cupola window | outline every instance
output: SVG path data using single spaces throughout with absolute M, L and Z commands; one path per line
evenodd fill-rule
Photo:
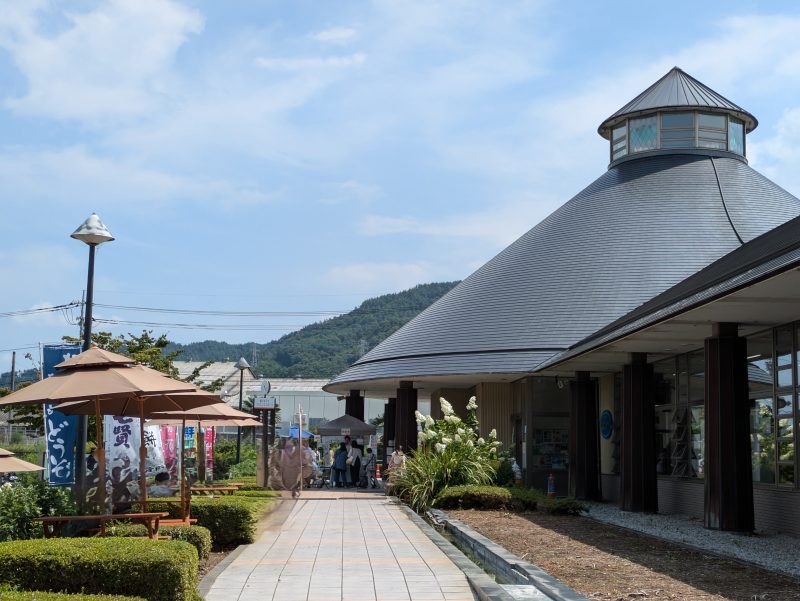
M 665 150 L 690 148 L 728 151 L 745 156 L 745 130 L 743 121 L 727 114 L 695 111 L 660 111 L 655 113 L 625 120 L 613 127 L 611 131 L 611 159 L 615 161 L 627 155 L 661 149 Z
M 657 137 L 656 116 L 651 116 L 630 120 L 630 148 L 632 153 L 636 152 L 640 152 L 657 148 Z

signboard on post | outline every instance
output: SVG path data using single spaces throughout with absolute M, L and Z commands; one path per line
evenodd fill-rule
M 276 406 L 276 399 L 273 397 L 268 397 L 265 396 L 261 397 L 257 397 L 254 399 L 253 408 L 256 410 L 274 410 Z

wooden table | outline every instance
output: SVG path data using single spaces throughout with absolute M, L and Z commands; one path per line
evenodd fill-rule
M 211 494 L 215 493 L 232 495 L 240 489 L 235 486 L 210 486 L 208 487 L 193 487 L 189 490 L 191 494 Z
M 52 516 L 42 517 L 35 520 L 43 523 L 44 537 L 48 538 L 59 537 L 65 525 L 71 522 L 83 521 L 88 522 L 95 522 L 99 524 L 101 537 L 105 535 L 106 523 L 115 520 L 131 520 L 144 524 L 147 530 L 149 539 L 158 539 L 158 532 L 161 518 L 168 517 L 169 513 L 159 512 L 143 512 L 137 513 L 90 515 L 62 516 Z

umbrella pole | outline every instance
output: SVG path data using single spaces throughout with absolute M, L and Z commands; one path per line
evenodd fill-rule
M 147 451 L 144 433 L 144 412 L 143 408 L 144 400 L 140 398 L 139 403 L 140 435 L 140 464 L 139 468 L 140 472 L 140 498 L 142 502 L 142 511 L 147 513 L 147 499 L 146 476 L 146 461 Z
M 97 450 L 98 468 L 98 505 L 104 513 L 107 511 L 106 498 L 106 476 L 105 453 L 103 440 L 102 425 L 103 425 L 100 410 L 99 398 L 95 397 L 94 402 L 95 406 Z M 80 494 L 85 495 L 85 490 Z

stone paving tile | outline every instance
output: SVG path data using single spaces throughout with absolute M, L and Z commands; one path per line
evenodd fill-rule
M 300 501 L 284 500 L 295 505 L 283 526 L 263 533 L 255 543 L 242 550 L 213 583 L 205 597 L 206 601 L 472 601 L 476 599 L 464 575 L 400 508 L 383 496 L 352 492 L 324 491 L 304 491 Z

